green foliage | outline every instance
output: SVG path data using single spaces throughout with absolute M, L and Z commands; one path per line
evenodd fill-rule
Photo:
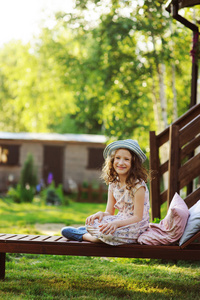
M 20 184 L 16 184 L 18 185 L 16 187 L 12 187 L 8 190 L 7 195 L 7 197 L 12 199 L 15 203 L 28 202 L 32 202 L 35 192 L 35 188 L 27 185 L 28 186 L 24 187 Z
M 25 161 L 21 171 L 20 183 L 22 187 L 27 189 L 27 190 L 32 187 L 35 188 L 37 183 L 37 173 L 36 168 L 34 164 L 34 162 L 33 155 L 29 153 Z
M 20 189 L 20 196 L 21 202 L 32 202 L 35 192 L 35 187 L 26 185 L 25 187 L 21 186 Z
M 24 202 L 32 202 L 35 192 L 37 181 L 37 173 L 36 168 L 34 164 L 34 160 L 32 154 L 28 154 L 21 171 L 20 181 L 19 184 L 18 183 L 16 187 L 11 187 L 6 195 L 10 198 L 15 202 L 17 203 Z
M 17 185 L 15 188 L 13 187 L 10 188 L 7 193 L 7 197 L 12 199 L 15 203 L 20 203 L 21 201 L 21 186 L 22 185 L 18 184 Z
M 34 160 L 32 154 L 28 154 L 21 171 L 20 184 L 20 196 L 21 202 L 25 201 L 26 202 L 31 202 L 33 199 L 37 182 L 37 173 L 36 168 L 34 164 Z
M 136 138 L 144 148 L 148 148 L 148 136 L 149 130 L 159 131 L 163 129 L 163 109 L 161 105 L 162 97 L 166 98 L 166 105 L 167 123 L 169 124 L 177 118 L 174 107 L 177 99 L 178 117 L 189 109 L 190 98 L 191 64 L 190 50 L 192 38 L 191 31 L 171 17 L 165 10 L 165 2 L 149 0 L 139 1 L 76 0 L 76 10 L 70 14 L 62 12 L 55 14 L 54 27 L 43 26 L 40 36 L 31 43 L 24 45 L 20 41 L 8 43 L 0 49 L 0 108 L 2 112 L 0 119 L 0 130 L 13 131 L 76 133 L 104 134 L 111 138 Z M 185 14 L 191 18 L 191 8 Z M 97 16 L 96 19 L 85 17 L 90 15 Z
M 153 222 L 151 223 L 160 223 L 161 219 L 158 218 L 154 218 Z
M 50 185 L 42 190 L 40 193 L 41 197 L 44 199 L 46 204 L 51 205 L 66 205 L 68 204 L 68 200 L 65 197 L 63 192 L 63 188 L 62 184 L 59 184 L 56 188 L 54 181 L 52 181 Z

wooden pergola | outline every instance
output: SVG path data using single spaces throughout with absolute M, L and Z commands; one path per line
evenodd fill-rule
M 200 5 L 200 0 L 169 0 L 166 6 L 166 10 L 171 14 L 173 18 L 180 22 L 188 28 L 192 30 L 193 32 L 193 47 L 191 52 L 192 56 L 192 73 L 191 88 L 191 92 L 190 107 L 194 106 L 197 102 L 197 91 L 198 71 L 198 52 L 197 54 L 198 49 L 199 35 L 199 30 L 198 26 L 191 22 L 186 19 L 179 14 L 179 10 L 186 7 L 192 7 L 198 5 Z

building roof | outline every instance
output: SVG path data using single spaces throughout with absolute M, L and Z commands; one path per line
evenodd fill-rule
M 22 132 L 18 133 L 8 132 L 0 132 L 0 140 L 12 140 L 33 141 L 49 141 L 66 142 L 95 143 L 106 143 L 107 139 L 104 135 L 100 135 L 82 134 L 69 134 L 49 133 L 36 133 Z

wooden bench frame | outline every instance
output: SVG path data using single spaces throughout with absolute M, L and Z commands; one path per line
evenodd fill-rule
M 6 253 L 15 253 L 38 254 L 60 255 L 81 256 L 117 257 L 130 258 L 148 258 L 155 259 L 178 260 L 200 260 L 200 244 L 192 242 L 200 238 L 200 231 L 181 246 L 175 245 L 152 246 L 148 245 L 133 244 L 129 244 L 117 246 L 112 246 L 102 243 L 79 242 L 73 241 L 69 241 L 60 236 L 29 235 L 21 234 L 0 234 L 0 279 L 5 279 L 6 259 Z
M 113 257 L 134 258 L 147 258 L 173 260 L 200 260 L 200 243 L 195 243 L 196 239 L 200 239 L 200 231 L 194 235 L 194 236 L 181 246 L 173 245 L 154 246 L 134 244 L 129 244 L 118 246 L 112 246 L 102 243 L 79 242 L 69 241 L 60 236 L 29 235 L 17 234 L 0 234 L 0 279 L 4 279 L 6 266 L 5 263 L 6 257 L 6 253 L 48 254 L 55 255 L 88 256 Z M 179 184 L 182 188 L 181 180 L 184 179 L 184 184 L 188 184 L 192 179 L 199 175 L 199 166 L 200 153 L 193 159 L 192 168 L 187 164 L 184 168 L 185 173 L 191 173 L 195 170 L 194 174 L 186 179 L 179 170 L 178 165 L 174 166 L 174 162 L 178 163 L 178 159 L 174 159 L 175 154 L 177 158 L 178 153 L 181 152 L 180 147 L 185 143 L 189 141 L 185 138 L 192 132 L 193 136 L 197 134 L 197 138 L 185 147 L 180 157 L 183 158 L 183 155 L 190 154 L 199 144 L 200 140 L 199 136 L 200 112 L 200 104 L 198 104 L 183 116 L 176 121 L 172 126 L 156 137 L 154 132 L 150 132 L 150 166 L 151 170 L 157 170 L 157 175 L 151 182 L 151 199 L 153 199 L 152 212 L 152 220 L 155 216 L 160 218 L 160 207 L 162 203 L 166 201 L 168 194 L 168 205 L 174 193 L 179 191 Z M 160 166 L 159 159 L 159 147 L 169 140 L 170 133 L 170 159 Z M 169 189 L 160 194 L 160 178 L 168 169 L 170 174 L 169 179 L 170 185 Z M 199 200 L 200 190 L 199 188 L 188 196 L 190 207 Z M 175 174 L 175 178 L 180 177 L 174 187 L 174 179 L 170 181 L 171 176 Z M 169 192 L 172 185 L 173 189 Z M 173 151 L 175 146 L 175 151 Z

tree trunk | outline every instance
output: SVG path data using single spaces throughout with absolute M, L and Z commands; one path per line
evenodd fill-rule
M 160 63 L 157 67 L 158 76 L 159 82 L 159 93 L 160 99 L 161 111 L 164 127 L 165 129 L 168 125 L 167 116 L 167 106 L 165 94 L 165 86 L 164 81 L 165 67 L 164 63 Z
M 151 66 L 151 70 L 152 86 L 152 92 L 153 98 L 152 96 L 153 103 L 153 107 L 155 122 L 156 128 L 160 128 L 161 124 L 159 109 L 158 105 L 159 101 L 156 94 L 156 88 L 155 77 L 153 75 L 152 68 Z
M 175 70 L 176 72 L 175 64 L 173 61 L 172 64 L 171 68 L 172 74 L 172 85 L 173 101 L 173 121 L 175 121 L 178 117 L 177 100 L 177 94 L 175 85 L 176 79 L 176 75 Z M 170 47 L 171 55 L 174 61 L 174 47 L 173 36 L 172 19 L 170 23 L 171 38 L 170 43 Z
M 176 79 L 175 72 L 175 65 L 173 62 L 172 67 L 172 84 L 173 100 L 173 121 L 175 121 L 178 117 L 177 102 L 177 94 L 175 84 Z
M 164 76 L 165 74 L 165 66 L 163 62 L 160 62 L 161 58 L 157 55 L 156 48 L 156 43 L 153 35 L 152 34 L 152 39 L 154 50 L 156 68 L 158 81 L 159 93 L 159 98 L 160 108 L 161 110 L 159 119 L 161 120 L 160 123 L 159 128 L 158 128 L 160 132 L 165 129 L 168 125 L 167 118 L 167 106 L 165 92 Z M 165 143 L 160 149 L 160 162 L 163 163 L 169 158 L 168 143 Z M 163 175 L 164 189 L 164 190 L 167 189 L 168 185 L 168 176 L 167 172 Z

